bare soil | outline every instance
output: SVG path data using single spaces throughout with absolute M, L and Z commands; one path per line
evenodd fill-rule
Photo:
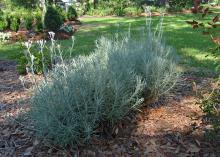
M 220 143 L 219 137 L 212 141 L 208 141 L 204 135 L 211 128 L 204 114 L 197 103 L 195 95 L 195 88 L 200 91 L 211 87 L 211 79 L 198 77 L 191 74 L 185 74 L 182 79 L 181 83 L 176 87 L 170 95 L 159 99 L 157 103 L 143 107 L 142 112 L 132 114 L 128 116 L 114 128 L 114 131 L 110 137 L 94 137 L 90 144 L 78 146 L 77 148 L 69 148 L 63 149 L 57 146 L 47 144 L 45 141 L 36 138 L 34 134 L 34 128 L 19 121 L 18 117 L 28 110 L 30 93 L 30 83 L 25 83 L 25 89 L 15 69 L 16 63 L 12 61 L 4 61 L 0 60 L 0 157 L 13 157 L 34 156 L 38 157 L 55 156 L 101 156 L 99 157 L 107 156 L 142 157 L 140 156 L 149 157 L 220 157 L 220 149 L 215 145 Z M 28 74 L 25 79 L 29 80 Z M 196 82 L 196 88 L 193 82 Z

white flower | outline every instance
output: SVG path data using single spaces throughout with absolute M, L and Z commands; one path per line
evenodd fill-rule
M 51 31 L 49 32 L 48 32 L 51 40 L 54 40 L 55 34 L 55 33 Z
M 41 49 L 42 48 L 45 46 L 46 42 L 46 40 L 41 40 L 37 41 L 37 42 Z
M 73 42 L 74 40 L 75 42 L 75 37 L 74 36 L 71 37 Z
M 28 40 L 30 41 L 25 42 L 24 45 L 27 49 L 30 49 L 32 45 L 32 41 Z

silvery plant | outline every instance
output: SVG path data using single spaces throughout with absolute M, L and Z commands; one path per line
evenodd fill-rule
M 173 50 L 162 41 L 161 25 L 156 33 L 151 30 L 149 21 L 147 27 L 140 37 L 134 38 L 129 28 L 128 33 L 123 35 L 116 34 L 112 38 L 100 37 L 96 42 L 96 48 L 92 54 L 88 56 L 80 56 L 66 60 L 62 58 L 62 53 L 70 53 L 63 50 L 61 46 L 56 44 L 54 40 L 54 34 L 50 33 L 51 39 L 50 45 L 51 58 L 54 63 L 51 70 L 45 70 L 45 80 L 35 86 L 34 94 L 31 102 L 32 104 L 30 114 L 39 136 L 47 139 L 54 143 L 59 144 L 64 146 L 86 142 L 95 134 L 97 129 L 102 123 L 107 122 L 112 126 L 122 119 L 132 111 L 139 110 L 142 105 L 148 105 L 143 102 L 149 102 L 154 100 L 164 94 L 169 92 L 176 83 L 178 79 L 178 73 L 176 69 L 176 64 L 174 58 Z M 42 47 L 46 44 L 42 41 L 38 44 Z

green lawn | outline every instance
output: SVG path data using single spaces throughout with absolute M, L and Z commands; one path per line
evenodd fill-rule
M 212 56 L 208 50 L 213 44 L 208 37 L 204 37 L 199 30 L 194 30 L 184 21 L 188 20 L 193 19 L 195 15 L 186 14 L 188 15 L 179 15 L 165 16 L 163 24 L 164 32 L 164 38 L 167 44 L 173 47 L 179 55 L 179 58 L 181 65 L 187 65 L 183 67 L 199 67 L 203 70 L 216 70 L 216 66 L 220 59 Z M 141 33 L 141 32 L 145 26 L 146 17 L 127 18 L 129 17 L 114 17 L 108 18 L 107 17 L 97 18 L 85 17 L 81 19 L 83 24 L 78 30 L 75 35 L 76 39 L 74 51 L 74 55 L 83 54 L 88 54 L 94 50 L 95 46 L 95 40 L 104 35 L 110 35 L 117 32 L 128 32 L 129 23 L 131 23 L 131 27 L 135 34 Z M 5 45 L 0 43 L 0 58 L 9 59 L 15 59 L 21 51 L 19 44 L 9 44 Z M 153 29 L 159 23 L 160 17 L 152 17 L 153 25 Z M 71 43 L 70 39 L 69 41 L 60 41 L 63 47 L 68 47 Z

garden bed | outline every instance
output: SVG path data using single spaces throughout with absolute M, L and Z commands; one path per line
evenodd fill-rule
M 2 33 L 5 33 L 10 34 L 8 41 L 13 43 L 18 42 L 31 40 L 29 41 L 38 41 L 43 39 L 45 40 L 49 40 L 49 36 L 48 32 L 50 32 L 46 30 L 43 32 L 36 32 L 24 29 L 21 29 L 16 32 L 8 30 Z M 73 28 L 72 33 L 68 33 L 64 31 L 59 31 L 55 32 L 56 36 L 55 37 L 56 40 L 66 40 L 70 39 L 73 34 L 77 31 L 77 29 L 81 24 L 81 22 L 79 21 L 67 21 L 63 24 L 66 25 L 71 26 Z

